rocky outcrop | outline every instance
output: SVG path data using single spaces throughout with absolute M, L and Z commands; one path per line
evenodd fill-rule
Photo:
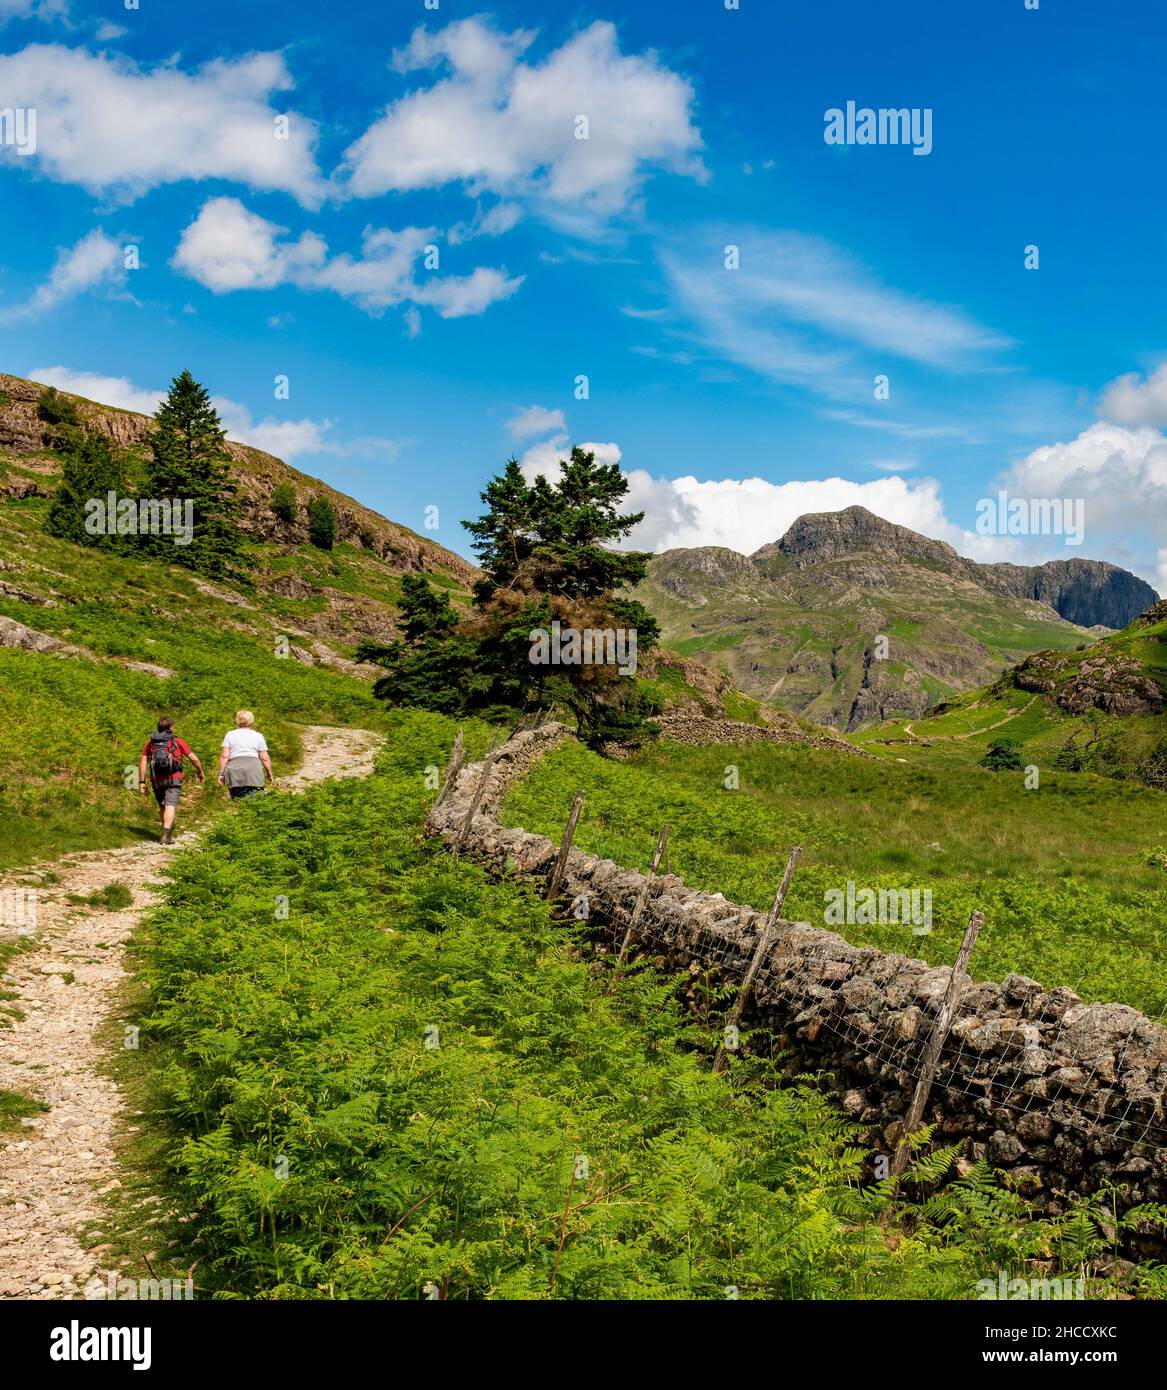
M 243 512 L 239 528 L 257 540 L 296 545 L 308 544 L 307 501 L 314 496 L 326 496 L 335 508 L 338 539 L 371 551 L 398 571 L 441 570 L 468 586 L 476 573 L 470 564 L 452 552 L 365 507 L 327 485 L 298 472 L 279 459 L 260 450 L 229 440 L 226 450 L 236 466 L 233 471 Z M 51 431 L 39 417 L 37 405 L 44 388 L 36 382 L 0 374 L 0 450 L 33 460 L 51 447 Z M 128 452 L 142 452 L 153 426 L 152 418 L 63 393 L 76 407 L 84 428 L 104 435 Z M 276 518 L 269 505 L 274 488 L 283 482 L 292 487 L 297 499 L 297 518 L 288 524 Z
M 1069 988 L 1047 989 L 1028 977 L 1009 975 L 1003 982 L 965 983 L 925 1118 L 934 1125 L 937 1142 L 960 1145 L 967 1158 L 986 1156 L 1017 1188 L 1057 1214 L 1068 1192 L 1092 1193 L 1114 1183 L 1124 1205 L 1167 1201 L 1167 1030 L 1123 1004 L 1086 1004 Z M 784 921 L 758 976 L 744 1028 L 756 1030 L 750 1045 L 783 1051 L 791 1074 L 820 1071 L 831 1076 L 844 1110 L 861 1124 L 873 1151 L 891 1157 L 919 1070 L 922 1052 L 950 979 L 949 968 L 850 944 L 836 934 L 804 922 Z M 675 875 L 653 879 L 635 943 L 638 953 L 692 981 L 688 994 L 739 983 L 757 947 L 764 918 L 756 909 L 689 888 Z M 544 879 L 558 850 L 549 838 L 501 826 L 496 818 L 504 791 L 568 731 L 558 724 L 512 737 L 497 755 L 476 815 L 466 823 L 485 768 L 480 762 L 465 768 L 427 821 L 427 832 L 454 850 L 465 832 L 464 850 L 534 881 Z M 563 892 L 581 904 L 600 943 L 620 941 L 645 883 L 644 875 L 574 849 L 567 856 Z
M 987 579 L 1000 585 L 1002 591 L 1033 599 L 1048 605 L 1067 621 L 1086 628 L 1121 629 L 1156 601 L 1157 595 L 1150 585 L 1127 571 L 1103 561 L 1076 559 L 1049 561 L 1042 565 L 1028 568 L 1004 564 L 983 565 Z
M 0 647 L 12 648 L 38 654 L 64 658 L 78 658 L 97 661 L 102 659 L 98 654 L 82 646 L 71 644 L 45 633 L 37 631 L 14 619 L 0 614 Z M 117 664 L 134 671 L 167 680 L 175 671 L 157 664 L 126 659 L 117 659 Z
M 1100 625 L 1110 629 L 1121 629 L 1158 599 L 1151 586 L 1129 572 L 1107 562 L 1077 558 L 1050 561 L 1029 567 L 1006 563 L 984 564 L 963 558 L 952 547 L 881 518 L 856 505 L 838 512 L 810 514 L 799 517 L 777 543 L 763 547 L 750 558 L 757 563 L 779 555 L 800 568 L 870 555 L 892 563 L 909 562 L 949 572 L 989 590 L 1043 603 L 1068 621 L 1082 627 Z

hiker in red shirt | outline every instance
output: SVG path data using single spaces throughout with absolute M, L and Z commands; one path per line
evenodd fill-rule
M 201 782 L 205 780 L 202 766 L 198 758 L 185 742 L 173 733 L 173 719 L 164 716 L 158 720 L 156 733 L 151 734 L 142 750 L 139 766 L 141 795 L 145 796 L 147 789 L 147 771 L 158 806 L 162 827 L 161 842 L 164 846 L 173 844 L 173 827 L 183 785 L 182 759 L 189 758 Z

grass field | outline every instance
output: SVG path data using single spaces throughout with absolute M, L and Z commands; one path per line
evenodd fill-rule
M 302 756 L 296 724 L 321 722 L 376 728 L 384 713 L 364 681 L 276 654 L 282 616 L 269 602 L 249 607 L 246 592 L 200 589 L 189 571 L 152 561 L 100 552 L 46 536 L 39 529 L 42 501 L 0 506 L 0 560 L 36 571 L 59 596 L 52 607 L 0 596 L 0 614 L 92 653 L 92 657 L 69 658 L 0 647 L 0 705 L 11 714 L 0 723 L 0 815 L 6 827 L 0 843 L 0 870 L 63 852 L 121 844 L 155 832 L 153 805 L 143 808 L 136 786 L 127 789 L 125 780 L 158 716 L 166 712 L 213 776 L 221 736 L 240 707 L 252 708 L 268 740 L 278 775 L 294 769 Z M 202 794 L 191 782 L 183 814 L 186 825 L 199 817 Z M 166 680 L 128 668 L 125 661 L 149 662 L 175 672 Z M 320 568 L 334 563 L 331 557 L 312 551 L 300 563 Z M 334 562 L 340 580 L 349 563 L 342 553 Z
M 916 749 L 911 763 L 859 758 L 824 750 L 763 744 L 695 748 L 662 742 L 627 763 L 606 762 L 575 744 L 559 747 L 506 796 L 504 822 L 558 837 L 575 787 L 588 793 L 575 844 L 633 868 L 647 865 L 660 823 L 672 826 L 666 866 L 694 886 L 764 909 L 772 898 L 791 845 L 805 850 L 788 902 L 787 915 L 824 925 L 824 894 L 851 881 L 859 887 L 931 890 L 933 931 L 921 937 L 899 924 L 839 927 L 848 940 L 950 964 L 971 911 L 980 907 L 988 917 L 973 960 L 973 976 L 996 979 L 1013 970 L 1050 985 L 1069 984 L 1088 1000 L 1124 1000 L 1155 1016 L 1167 1006 L 1167 873 L 1154 864 L 1154 850 L 1167 840 L 1167 793 L 1090 774 L 1047 772 L 1036 790 L 1026 790 L 1023 772 L 990 772 L 972 765 L 965 740 L 942 752 Z M 726 768 L 738 768 L 739 790 L 726 790 Z
M 420 838 L 425 765 L 444 763 L 455 733 L 452 721 L 408 710 L 393 716 L 377 774 L 365 784 L 333 783 L 296 798 L 264 797 L 214 828 L 199 849 L 176 856 L 166 902 L 138 943 L 141 1050 L 119 1057 L 123 1087 L 140 1105 L 136 1186 L 103 1235 L 132 1270 L 148 1249 L 151 1271 L 175 1276 L 195 1267 L 198 1297 L 445 1299 L 975 1298 L 977 1279 L 1033 1261 L 1087 1275 L 1092 1298 L 1107 1286 L 1093 1277 L 1107 1238 L 1084 1205 L 1056 1220 L 1037 1219 L 981 1167 L 914 1207 L 892 1197 L 890 1180 L 860 1188 L 855 1132 L 814 1089 L 778 1085 L 773 1062 L 740 1058 L 722 1075 L 711 1075 L 698 1024 L 678 1009 L 674 982 L 647 970 L 614 977 L 531 890 L 446 854 Z M 584 765 L 560 759 L 543 769 L 560 801 Z M 1123 1275 L 1132 1291 L 1153 1291 L 1159 1276 L 1148 1266 Z M 924 1192 L 951 1161 L 951 1150 L 920 1164 Z M 468 726 L 470 753 L 481 754 L 487 729 Z M 661 786 L 672 811 L 684 792 Z

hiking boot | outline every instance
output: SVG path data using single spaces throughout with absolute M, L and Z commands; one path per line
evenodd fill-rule
M 161 845 L 168 846 L 173 844 L 173 832 L 169 829 L 164 829 L 161 838 Z

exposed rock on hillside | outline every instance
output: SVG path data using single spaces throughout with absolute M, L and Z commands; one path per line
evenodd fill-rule
M 937 701 L 993 681 L 1003 670 L 1039 648 L 1069 648 L 1086 639 L 1091 625 L 1121 626 L 1155 599 L 1154 592 L 1137 577 L 1104 562 L 1074 559 L 1033 567 L 980 564 L 959 555 L 951 546 L 885 520 L 858 506 L 839 511 L 801 516 L 780 539 L 746 556 L 718 546 L 665 552 L 652 560 L 640 595 L 661 622 L 664 641 L 688 654 L 723 665 L 739 687 L 758 697 L 782 702 L 810 719 L 850 730 L 876 719 L 920 716 Z
M 299 545 L 309 542 L 305 507 L 310 497 L 327 496 L 336 513 L 338 539 L 373 552 L 396 572 L 438 570 L 467 586 L 476 572 L 470 564 L 452 552 L 365 507 L 327 485 L 298 472 L 277 458 L 251 447 L 228 440 L 228 451 L 236 466 L 234 472 L 243 508 L 241 528 L 256 540 Z M 50 476 L 57 471 L 55 462 L 44 457 L 50 443 L 49 430 L 38 414 L 37 403 L 44 388 L 37 383 L 0 374 L 0 451 L 18 457 L 25 468 L 35 459 Z M 128 452 L 142 452 L 153 423 L 149 417 L 61 393 L 75 403 L 85 427 L 104 434 Z M 289 524 L 280 521 L 271 510 L 270 500 L 276 485 L 288 482 L 296 493 L 299 517 Z M 12 484 L 26 490 L 14 495 L 31 495 L 46 488 L 20 476 Z

